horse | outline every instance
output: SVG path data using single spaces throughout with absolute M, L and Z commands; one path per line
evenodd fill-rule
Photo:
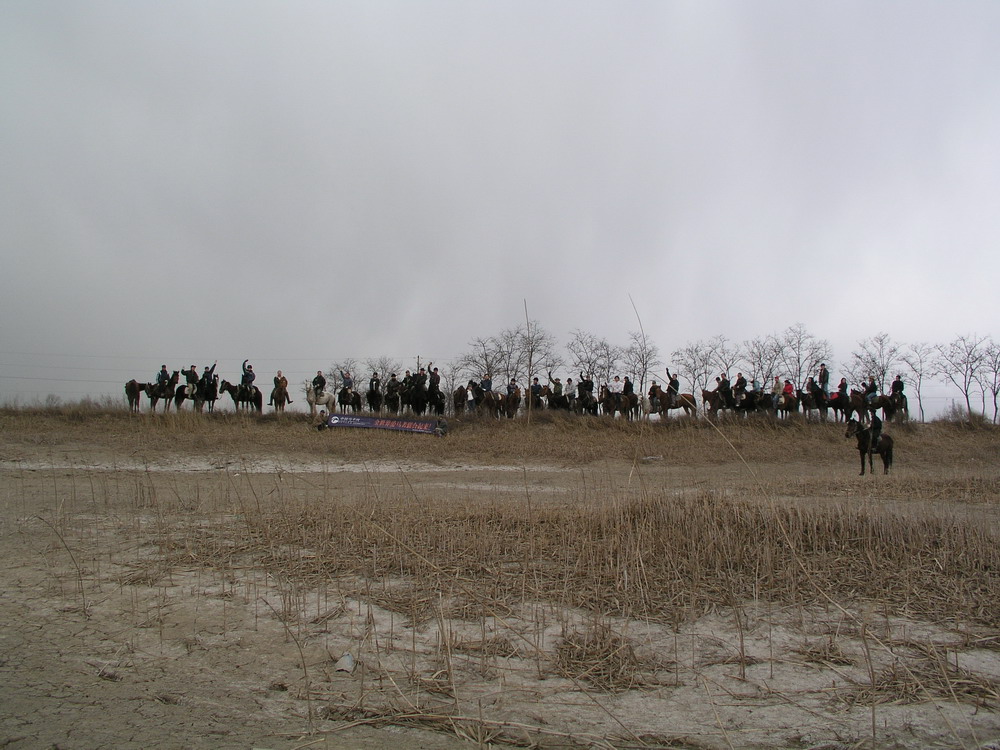
M 576 400 L 575 407 L 577 414 L 589 414 L 597 417 L 599 404 L 598 399 L 594 397 L 593 392 L 586 387 L 582 382 L 578 386 L 578 396 Z
M 797 395 L 807 422 L 811 411 L 818 410 L 821 421 L 825 421 L 827 417 L 829 406 L 825 395 L 821 390 L 816 393 L 808 393 L 798 389 Z
M 400 387 L 397 381 L 391 381 L 387 386 L 384 401 L 385 406 L 388 411 L 393 414 L 398 414 L 401 406 Z
M 909 420 L 907 396 L 900 392 L 890 395 L 890 400 L 895 410 L 895 412 L 901 415 L 903 421 Z
M 190 386 L 186 385 L 177 387 L 174 397 L 175 410 L 180 411 L 183 403 L 185 399 L 196 399 L 197 395 L 189 395 L 189 390 Z
M 427 391 L 427 403 L 428 409 L 438 416 L 443 416 L 445 412 L 446 400 L 444 393 L 438 388 Z
M 148 384 L 140 383 L 133 378 L 125 384 L 125 392 L 127 399 L 130 412 L 138 413 L 140 405 L 140 396 L 146 389 Z
M 871 427 L 861 427 L 857 420 L 853 419 L 848 420 L 845 438 L 856 437 L 857 445 L 860 456 L 861 468 L 860 476 L 865 475 L 865 458 L 868 457 L 868 467 L 870 472 L 874 473 L 872 455 L 876 453 L 881 456 L 883 462 L 884 474 L 888 474 L 893 461 L 893 440 L 891 436 L 884 434 L 880 435 L 875 446 L 871 446 L 872 436 Z
M 263 404 L 261 391 L 258 387 L 241 384 L 239 386 L 232 384 L 223 379 L 219 387 L 221 392 L 225 392 L 229 394 L 233 400 L 235 409 L 239 410 L 242 407 L 249 411 L 252 408 L 261 414 Z
M 355 413 L 359 413 L 362 409 L 361 398 L 360 394 L 343 386 L 338 393 L 337 400 L 340 406 L 341 412 L 346 412 L 349 408 Z
M 325 391 L 318 395 L 314 386 L 310 384 L 306 386 L 306 400 L 310 407 L 310 414 L 315 417 L 317 406 L 324 408 L 329 413 L 333 413 L 336 409 L 336 396 L 331 392 Z
M 383 398 L 381 391 L 370 388 L 366 393 L 366 401 L 370 410 L 374 413 L 381 411 Z
M 658 385 L 653 389 L 653 398 L 655 398 L 657 403 L 657 408 L 656 413 L 660 414 L 661 419 L 667 417 L 670 410 L 675 409 L 683 409 L 685 415 L 691 416 L 695 416 L 697 410 L 694 395 L 689 393 L 683 394 L 676 394 L 674 399 L 670 398 L 670 393 Z
M 493 418 L 499 418 L 502 406 L 501 401 L 498 395 L 492 391 L 485 391 L 477 385 L 473 393 L 477 397 L 479 393 L 483 394 L 477 398 L 477 409 L 486 413 Z
M 280 385 L 276 385 L 273 389 L 270 395 L 270 399 L 276 412 L 283 412 L 287 403 L 291 402 L 286 386 Z
M 549 384 L 542 387 L 541 395 L 546 398 L 549 408 L 554 409 L 560 409 L 568 411 L 570 407 L 569 400 L 563 393 L 558 396 L 555 396 Z
M 505 415 L 512 420 L 516 415 L 520 406 L 522 395 L 519 387 L 515 387 L 507 396 L 504 403 Z
M 849 396 L 842 394 L 838 391 L 830 395 L 827 400 L 828 407 L 834 412 L 835 421 L 839 422 L 842 418 L 845 422 L 852 417 L 853 409 Z
M 702 393 L 703 403 L 705 407 L 706 414 L 709 416 L 724 409 L 729 409 L 730 407 L 721 393 L 719 393 L 718 389 L 710 391 L 703 388 Z
M 468 399 L 468 391 L 466 387 L 460 385 L 454 390 L 452 397 L 454 412 L 457 415 L 464 413 L 466 407 L 466 403 Z
M 598 400 L 601 406 L 602 413 L 607 416 L 614 418 L 617 412 L 628 418 L 626 411 L 625 398 L 624 394 L 611 392 L 607 385 L 602 385 L 599 392 L 599 396 Z
M 741 413 L 745 416 L 752 414 L 769 413 L 774 412 L 773 399 L 772 394 L 757 390 L 759 391 L 746 391 L 742 399 L 736 403 L 736 412 Z
M 620 412 L 630 421 L 639 417 L 641 405 L 639 397 L 634 393 L 621 394 L 620 403 Z
M 851 389 L 849 398 L 850 400 L 850 411 L 845 412 L 849 420 L 852 413 L 857 414 L 862 423 L 869 421 L 870 414 L 867 401 L 863 393 L 855 389 Z
M 799 397 L 788 393 L 782 393 L 775 409 L 776 414 L 781 413 L 787 418 L 793 413 L 797 413 L 799 406 Z
M 203 379 L 199 384 L 198 391 L 199 396 L 195 400 L 195 408 L 200 412 L 203 405 L 207 402 L 209 413 L 214 412 L 214 405 L 218 398 L 219 388 L 219 375 L 214 375 L 208 380 Z
M 164 400 L 164 412 L 169 411 L 170 401 L 174 398 L 176 387 L 179 381 L 180 374 L 179 371 L 174 371 L 168 381 L 162 384 L 158 383 L 149 383 L 145 384 L 145 391 L 151 402 L 150 407 L 151 411 L 155 412 L 156 404 L 160 399 Z

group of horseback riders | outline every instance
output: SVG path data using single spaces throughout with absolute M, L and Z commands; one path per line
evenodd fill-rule
M 388 380 L 383 384 L 378 372 L 373 372 L 368 384 L 367 394 L 370 401 L 373 396 L 380 397 L 397 398 L 402 394 L 417 391 L 426 393 L 430 401 L 441 394 L 440 387 L 441 377 L 438 370 L 431 361 L 426 368 L 420 367 L 416 373 L 406 370 L 403 378 L 400 380 L 395 373 L 391 374 Z M 324 396 L 328 381 L 320 370 L 312 380 L 312 386 L 316 397 Z M 350 371 L 339 370 L 343 392 L 352 395 L 355 391 L 355 383 Z
M 777 410 L 802 401 L 811 400 L 810 408 L 845 408 L 852 403 L 847 378 L 841 378 L 836 391 L 831 394 L 830 385 L 830 373 L 825 363 L 821 363 L 815 376 L 809 376 L 800 392 L 793 382 L 776 374 L 770 390 L 770 408 Z M 705 393 L 716 397 L 716 408 L 741 409 L 745 404 L 758 405 L 767 397 L 756 378 L 749 385 L 742 373 L 738 373 L 734 383 L 730 382 L 727 373 L 723 372 L 716 379 L 716 390 Z M 888 399 L 890 405 L 898 409 L 906 409 L 905 385 L 901 375 L 897 375 L 891 384 Z M 867 382 L 861 384 L 856 392 L 860 394 L 869 409 L 878 408 L 876 400 L 879 395 L 879 387 L 874 376 L 870 376 Z
M 186 389 L 185 397 L 202 401 L 211 400 L 218 394 L 218 386 L 219 378 L 215 373 L 216 363 L 211 366 L 205 366 L 201 374 L 198 373 L 196 366 L 192 364 L 189 368 L 180 370 L 180 374 L 185 377 Z M 169 398 L 174 396 L 173 387 L 177 385 L 176 373 L 169 372 L 165 363 L 156 374 L 152 386 L 155 395 L 160 398 Z

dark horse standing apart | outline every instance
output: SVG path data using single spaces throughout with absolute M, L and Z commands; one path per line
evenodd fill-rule
M 883 434 L 878 437 L 876 445 L 872 446 L 872 427 L 861 427 L 857 420 L 851 418 L 847 424 L 846 438 L 856 437 L 861 463 L 861 475 L 865 475 L 865 459 L 867 455 L 869 472 L 874 472 L 872 454 L 876 453 L 881 456 L 884 468 L 884 474 L 888 474 L 893 460 L 893 441 L 891 437 Z

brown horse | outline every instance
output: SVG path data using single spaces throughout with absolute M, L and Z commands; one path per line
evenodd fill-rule
M 145 384 L 145 391 L 150 400 L 150 407 L 151 411 L 155 412 L 156 404 L 160 399 L 164 399 L 164 412 L 169 411 L 170 402 L 174 398 L 176 387 L 179 381 L 180 374 L 179 371 L 174 371 L 169 380 L 165 384 L 153 383 L 149 383 Z
M 519 387 L 516 387 L 508 393 L 504 401 L 504 411 L 507 417 L 512 419 L 516 416 L 521 403 L 522 395 Z
M 683 409 L 685 414 L 689 416 L 695 416 L 697 411 L 696 403 L 693 394 L 676 394 L 675 399 L 671 401 L 669 393 L 657 385 L 653 390 L 653 396 L 657 401 L 657 408 L 654 412 L 661 415 L 661 419 L 667 417 L 670 409 Z
M 144 383 L 140 383 L 133 378 L 125 384 L 125 392 L 127 399 L 130 412 L 138 413 L 139 411 L 141 394 L 146 390 L 148 384 Z
M 856 437 L 857 445 L 860 456 L 861 468 L 860 476 L 865 475 L 865 459 L 867 455 L 869 472 L 873 473 L 873 465 L 872 454 L 879 454 L 883 460 L 884 474 L 888 474 L 893 461 L 893 440 L 891 436 L 882 434 L 878 437 L 876 445 L 872 446 L 872 427 L 861 427 L 857 420 L 853 419 L 848 420 L 845 438 Z
M 499 418 L 503 403 L 502 397 L 492 391 L 482 391 L 482 396 L 477 405 L 478 410 L 486 413 L 493 418 Z
M 270 396 L 271 401 L 276 412 L 283 412 L 286 405 L 291 402 L 287 389 L 284 385 L 279 384 L 274 387 Z
M 776 413 L 781 413 L 787 418 L 793 413 L 797 413 L 799 408 L 799 400 L 796 396 L 786 393 L 782 393 L 778 401 L 776 409 Z

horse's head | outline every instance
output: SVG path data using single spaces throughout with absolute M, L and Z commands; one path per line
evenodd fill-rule
M 859 424 L 857 420 L 852 417 L 847 423 L 847 428 L 845 434 L 845 438 L 849 438 L 853 437 L 857 435 L 859 431 Z

